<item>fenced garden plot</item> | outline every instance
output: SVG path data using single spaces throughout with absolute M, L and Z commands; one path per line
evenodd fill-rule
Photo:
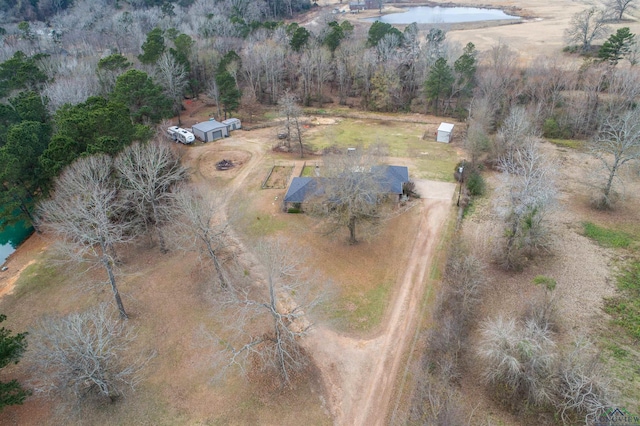
M 313 164 L 306 164 L 303 168 L 301 173 L 301 177 L 316 177 L 320 176 L 320 172 L 321 168 L 319 165 Z
M 287 188 L 288 183 L 294 168 L 294 166 L 290 165 L 274 165 L 270 170 L 264 181 L 263 180 L 262 189 L 283 189 Z

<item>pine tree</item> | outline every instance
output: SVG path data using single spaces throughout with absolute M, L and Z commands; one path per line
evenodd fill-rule
M 438 115 L 438 109 L 440 101 L 443 97 L 448 96 L 451 92 L 454 79 L 453 71 L 444 58 L 439 58 L 431 69 L 425 84 L 426 93 L 429 101 L 433 102 L 435 115 Z
M 27 346 L 26 337 L 28 333 L 20 333 L 15 335 L 11 335 L 11 331 L 2 327 L 0 330 L 0 369 L 12 363 L 17 364 L 25 351 Z M 14 379 L 8 382 L 4 382 L 0 381 L 0 410 L 9 405 L 18 405 L 23 403 L 25 399 L 31 393 L 20 386 L 18 381 Z M 0 323 L 6 319 L 6 315 L 0 315 Z
M 160 28 L 156 27 L 147 34 L 147 39 L 142 45 L 143 54 L 139 55 L 138 58 L 143 64 L 155 64 L 165 50 L 165 43 L 162 30 Z
M 598 57 L 604 61 L 608 61 L 614 65 L 621 59 L 630 52 L 632 46 L 635 42 L 635 35 L 631 33 L 629 27 L 625 27 L 618 29 L 616 33 L 611 35 L 604 43 L 601 47 L 598 53 Z

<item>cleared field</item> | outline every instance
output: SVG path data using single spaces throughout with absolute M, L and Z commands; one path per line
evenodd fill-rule
M 414 177 L 450 182 L 454 182 L 453 171 L 458 158 L 458 154 L 453 145 L 435 142 L 434 135 L 438 125 L 420 123 L 363 119 L 341 119 L 335 119 L 334 124 L 310 127 L 305 136 L 305 141 L 315 152 L 334 147 L 343 150 L 350 147 L 360 147 L 381 146 L 391 159 L 401 158 L 411 162 L 410 175 Z M 422 138 L 426 134 L 426 139 Z

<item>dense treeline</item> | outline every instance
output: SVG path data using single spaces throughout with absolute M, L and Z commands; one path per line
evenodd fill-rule
M 9 23 L 1 30 L 0 73 L 0 144 L 4 155 L 16 157 L 16 151 L 29 150 L 28 155 L 20 154 L 20 161 L 7 160 L 3 169 L 2 205 L 12 212 L 18 207 L 27 218 L 33 197 L 46 192 L 49 180 L 80 154 L 98 152 L 114 153 L 134 140 L 145 140 L 150 129 L 142 127 L 181 112 L 181 99 L 205 93 L 215 100 L 221 118 L 238 111 L 255 111 L 258 105 L 276 105 L 285 93 L 293 93 L 305 106 L 321 106 L 329 101 L 375 111 L 418 111 L 473 119 L 475 136 L 484 141 L 504 123 L 514 105 L 530 111 L 535 127 L 549 137 L 589 137 L 596 133 L 604 115 L 615 114 L 634 105 L 640 76 L 634 68 L 624 68 L 606 60 L 587 61 L 578 69 L 556 58 L 541 58 L 522 70 L 517 54 L 503 43 L 478 53 L 472 43 L 462 46 L 448 41 L 444 30 L 437 28 L 422 30 L 414 23 L 401 30 L 378 21 L 367 28 L 322 12 L 308 27 L 277 20 L 311 8 L 309 1 L 267 1 L 229 0 L 210 3 L 200 0 L 190 3 L 96 2 L 57 3 L 44 24 L 26 13 L 13 15 L 19 23 Z
M 29 57 L 18 51 L 13 57 L 0 65 L 0 72 L 4 78 L 3 87 L 11 96 L 0 109 L 0 179 L 2 183 L 0 198 L 4 223 L 9 224 L 23 218 L 35 224 L 32 212 L 36 201 L 47 193 L 51 182 L 64 168 L 82 155 L 98 153 L 115 154 L 135 140 L 147 140 L 151 135 L 151 129 L 146 125 L 136 123 L 157 121 L 171 115 L 170 101 L 162 92 L 162 88 L 155 83 L 142 71 L 130 70 L 117 78 L 112 92 L 105 97 L 93 96 L 81 103 L 74 105 L 67 103 L 54 111 L 48 106 L 48 98 L 41 92 L 48 76 L 41 70 L 43 57 L 39 55 Z

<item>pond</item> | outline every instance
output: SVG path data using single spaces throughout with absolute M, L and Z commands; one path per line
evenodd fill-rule
M 3 231 L 0 231 L 0 265 L 2 265 L 5 261 L 26 238 L 33 232 L 33 227 L 27 226 L 24 222 L 20 222 L 15 225 L 6 227 Z
M 409 24 L 414 22 L 419 23 L 456 23 L 501 20 L 517 20 L 521 17 L 509 15 L 501 10 L 469 7 L 439 7 L 420 6 L 407 8 L 407 12 L 389 14 L 374 18 L 368 18 L 364 20 L 371 22 L 378 21 L 390 24 Z

